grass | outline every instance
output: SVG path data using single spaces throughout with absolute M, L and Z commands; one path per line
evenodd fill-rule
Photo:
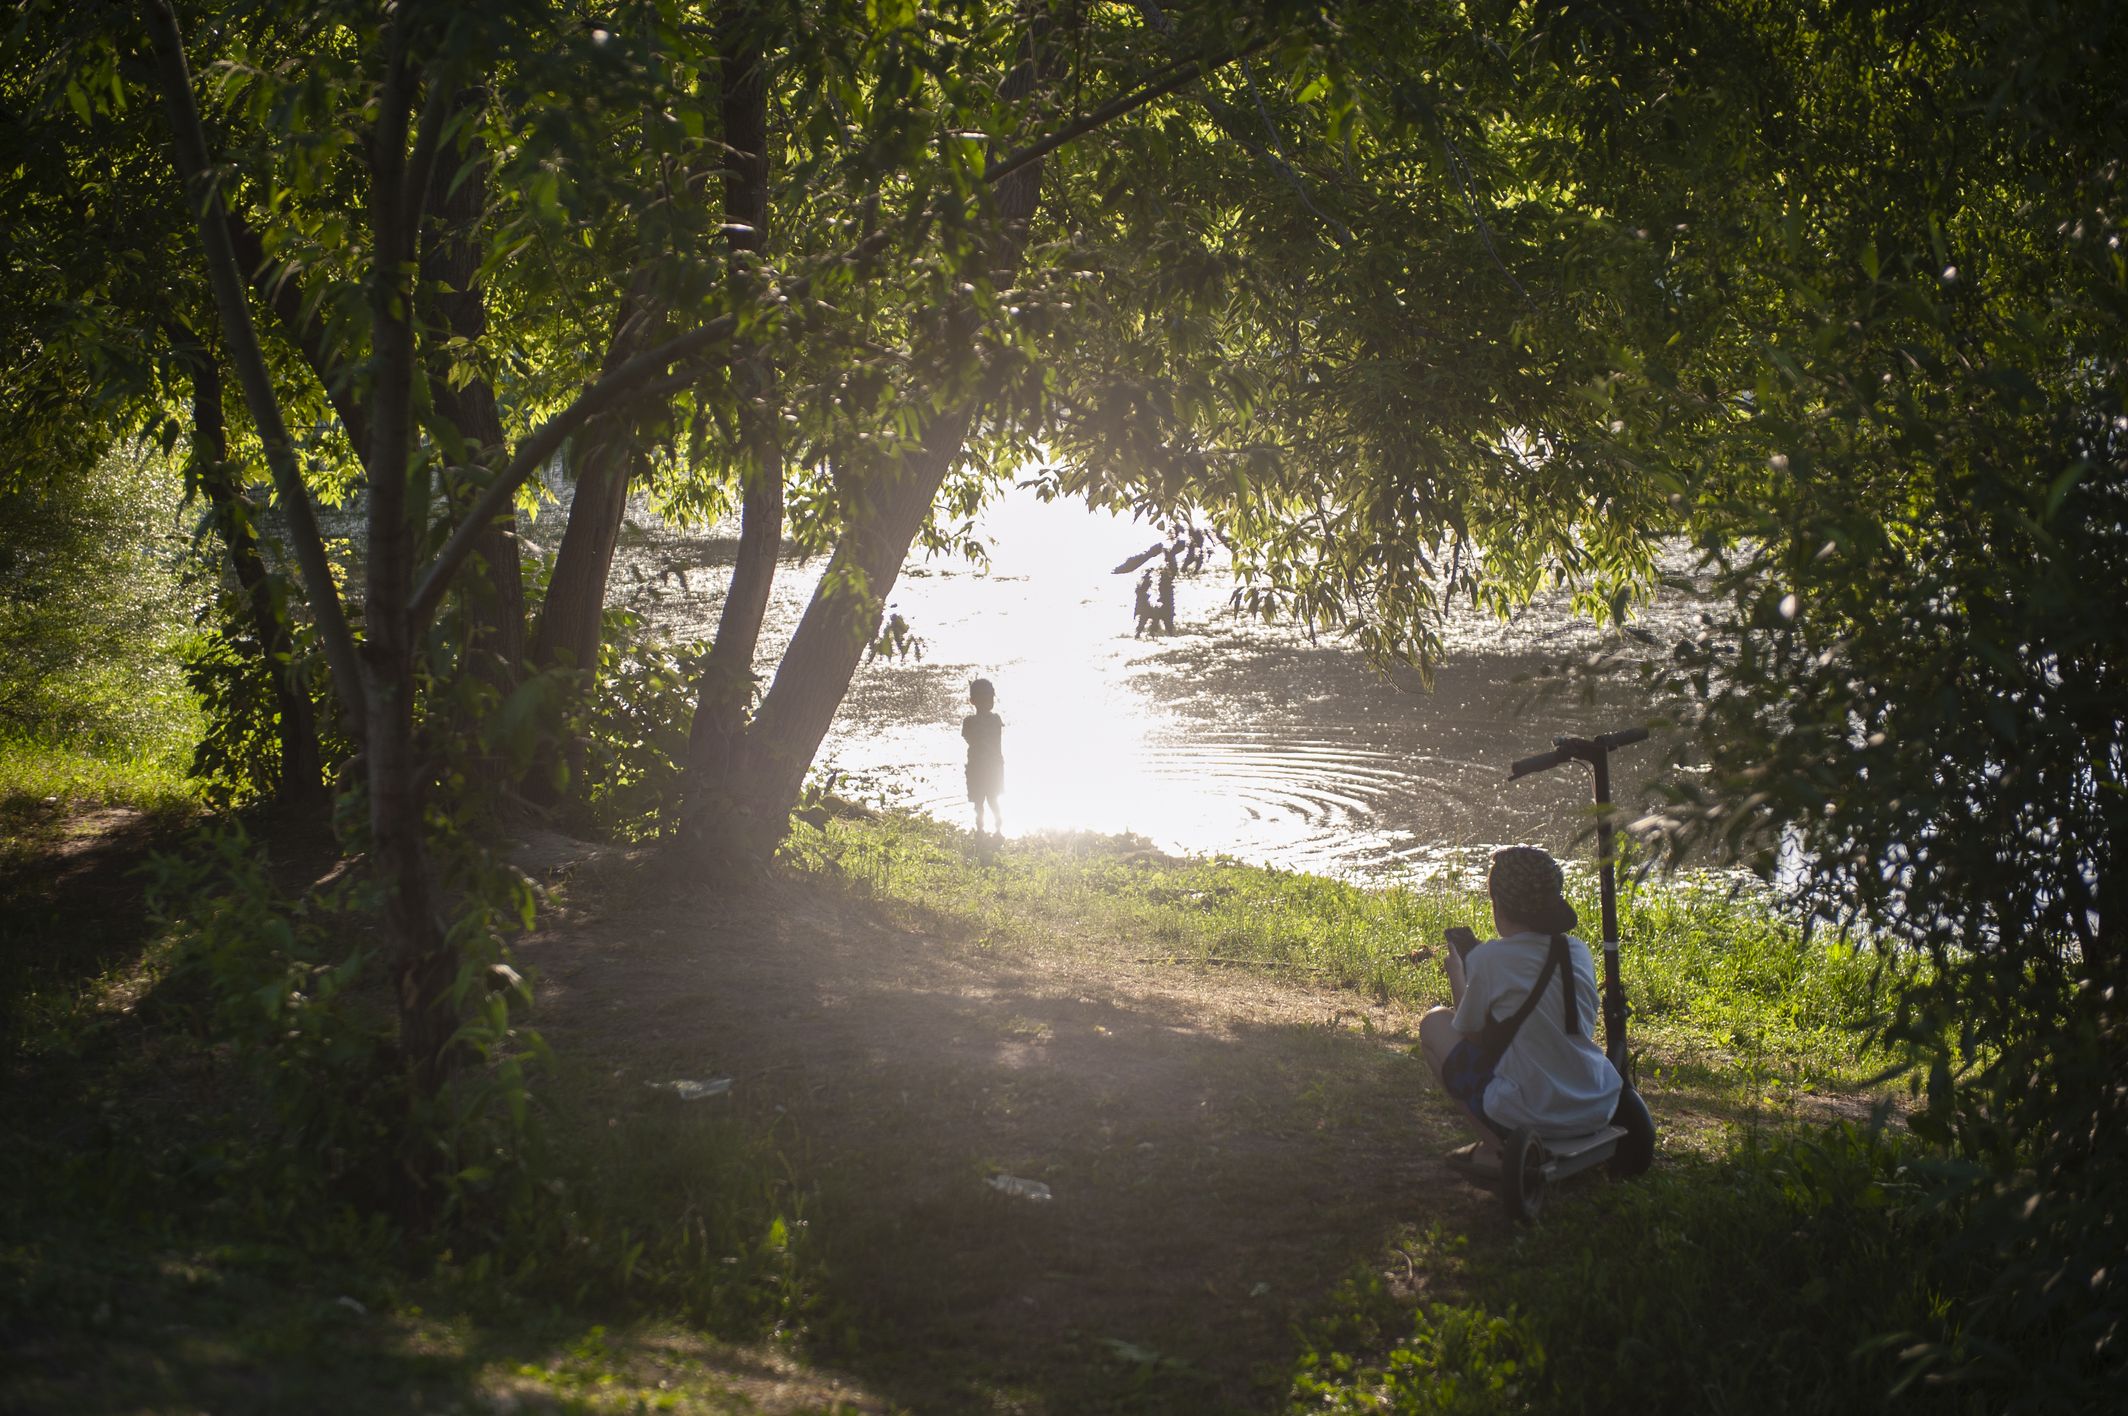
M 178 780 L 147 763 L 108 769 L 57 752 L 0 753 L 0 798 L 12 811 L 0 930 L 72 962 L 6 977 L 13 1020 L 33 978 L 41 1025 L 11 1031 L 0 1179 L 0 1341 L 20 1356 L 0 1379 L 7 1409 L 737 1411 L 768 1403 L 831 1411 L 853 1396 L 815 1365 L 823 1351 L 861 1351 L 864 1313 L 820 1314 L 809 1182 L 771 1144 L 710 1108 L 680 1108 L 568 1058 L 541 1087 L 550 1198 L 509 1232 L 456 1254 L 424 1255 L 388 1224 L 341 1209 L 283 1217 L 244 1180 L 246 1150 L 274 1142 L 171 969 L 167 943 L 118 917 L 90 951 L 56 949 L 67 914 L 39 916 L 24 871 L 66 847 L 83 803 L 125 804 L 179 822 L 192 810 Z M 1535 1231 L 1405 1232 L 1387 1237 L 1381 1261 L 1318 1303 L 1289 1386 L 1295 1410 L 1835 1410 L 1875 1404 L 1894 1370 L 1885 1355 L 1854 1356 L 1872 1334 L 1929 1327 L 1943 1306 L 1926 1258 L 1934 1237 L 1906 1154 L 1875 1138 L 1799 1124 L 1794 1096 L 1849 1087 L 1878 1067 L 1847 1030 L 1869 1010 L 1869 960 L 1812 944 L 1761 899 L 1686 881 L 1639 888 L 1625 899 L 1626 969 L 1645 1077 L 1737 1122 L 1716 1125 L 1635 1185 L 1588 1186 L 1572 1212 Z M 994 949 L 1083 952 L 1287 978 L 1416 1007 L 1446 1000 L 1440 969 L 1405 957 L 1451 922 L 1479 921 L 1481 900 L 1453 883 L 1372 889 L 1227 862 L 1177 861 L 1113 838 L 1015 842 L 976 864 L 961 833 L 908 817 L 800 826 L 785 856 L 796 889 L 856 893 Z
M 891 816 L 798 827 L 785 856 L 801 869 L 831 870 L 882 897 L 947 918 L 994 945 L 1129 942 L 1141 957 L 1205 966 L 1253 968 L 1417 1007 L 1449 1001 L 1439 963 L 1412 964 L 1408 956 L 1459 922 L 1489 932 L 1489 904 L 1476 884 L 1440 879 L 1377 888 L 1221 860 L 1175 860 L 1145 846 L 1119 850 L 1113 838 L 1064 836 L 1009 843 L 971 869 L 969 839 L 957 830 L 920 819 Z M 1851 1087 L 1882 1071 L 1888 1058 L 1856 1046 L 1856 1032 L 1871 1018 L 1875 959 L 1848 946 L 1812 939 L 1765 894 L 1725 877 L 1686 877 L 1628 886 L 1620 894 L 1621 972 L 1632 1006 L 1635 1043 L 1668 1076 L 1723 1088 L 1733 1098 Z M 1570 876 L 1570 895 L 1592 937 L 1599 914 L 1594 880 Z
M 25 738 L 0 738 L 0 862 L 13 854 L 47 847 L 69 818 L 90 807 L 127 809 L 162 822 L 180 823 L 198 814 L 198 800 L 181 758 L 161 751 L 116 758 L 75 747 Z

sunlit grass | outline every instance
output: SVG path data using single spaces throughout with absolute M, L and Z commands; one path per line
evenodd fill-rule
M 800 827 L 786 855 L 802 869 L 832 872 L 882 899 L 938 917 L 990 948 L 1094 946 L 1149 963 L 1260 970 L 1417 1009 L 1449 1001 L 1439 959 L 1415 963 L 1408 956 L 1458 923 L 1489 931 L 1490 908 L 1481 887 L 1451 878 L 1374 887 L 1228 861 L 1174 859 L 1131 839 L 1085 835 L 1036 837 L 981 849 L 963 832 L 918 818 L 892 815 Z M 1858 1044 L 1872 1007 L 1874 958 L 1824 938 L 1812 939 L 1766 895 L 1721 878 L 1683 877 L 1629 886 L 1621 899 L 1621 971 L 1634 1012 L 1630 1036 L 1646 1060 L 1744 1094 L 1763 1091 L 1769 1080 L 1796 1087 L 1849 1086 L 1882 1071 L 1885 1059 Z M 1600 935 L 1594 881 L 1577 873 L 1569 890 L 1590 939 Z
M 88 807 L 126 807 L 152 816 L 177 818 L 192 814 L 199 808 L 194 784 L 186 777 L 186 758 L 181 751 L 160 750 L 132 756 L 116 756 L 83 748 L 17 737 L 0 738 L 0 850 L 16 846 L 18 838 L 39 836 L 70 811 Z

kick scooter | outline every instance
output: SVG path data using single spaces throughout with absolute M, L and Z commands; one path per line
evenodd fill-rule
M 1552 750 L 1513 762 L 1509 781 L 1575 761 L 1585 761 L 1593 767 L 1604 959 L 1602 998 L 1606 1054 L 1625 1084 L 1610 1124 L 1584 1136 L 1542 1138 L 1531 1128 L 1518 1128 L 1503 1138 L 1498 1186 L 1509 1214 L 1520 1222 L 1534 1221 L 1542 1209 L 1549 1184 L 1603 1163 L 1614 1176 L 1629 1177 L 1643 1173 L 1653 1161 L 1655 1131 L 1651 1115 L 1635 1089 L 1627 1036 L 1628 1004 L 1620 975 L 1613 836 L 1608 756 L 1612 750 L 1647 740 L 1647 729 L 1629 728 L 1591 738 L 1558 737 Z

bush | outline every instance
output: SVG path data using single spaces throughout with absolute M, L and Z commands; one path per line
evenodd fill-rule
M 646 637 L 641 619 L 626 611 L 609 612 L 602 644 L 597 696 L 582 726 L 584 773 L 574 792 L 601 833 L 624 839 L 656 839 L 678 829 L 687 749 L 701 673 L 709 651 L 706 643 L 670 644 Z
M 277 1225 L 324 1207 L 385 1208 L 393 1193 L 400 1146 L 396 1125 L 408 1110 L 402 1071 L 396 1060 L 389 1007 L 370 984 L 377 961 L 353 925 L 351 889 L 345 883 L 300 900 L 288 900 L 269 877 L 259 849 L 239 824 L 228 823 L 201 833 L 190 851 L 156 857 L 150 867 L 149 909 L 177 937 L 176 980 L 196 1002 L 195 1031 L 225 1054 L 264 1105 L 265 1114 L 249 1135 L 235 1138 L 218 1165 L 225 1183 L 238 1185 L 257 1217 Z
M 189 633 L 199 596 L 190 576 L 189 540 L 182 525 L 182 482 L 170 461 L 143 443 L 117 444 L 78 474 L 0 479 L 0 658 L 9 668 L 0 678 L 0 733 L 90 748 L 119 757 L 170 752 L 187 737 L 194 715 L 174 650 Z

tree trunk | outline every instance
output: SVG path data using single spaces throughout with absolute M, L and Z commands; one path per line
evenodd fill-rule
M 276 800 L 293 814 L 319 814 L 325 801 L 320 750 L 311 700 L 300 678 L 285 610 L 261 555 L 251 507 L 233 474 L 229 458 L 220 370 L 210 353 L 195 340 L 187 341 L 193 388 L 193 470 L 198 487 L 208 500 L 213 520 L 239 586 L 248 601 L 255 636 L 275 695 L 280 758 Z
M 605 593 L 630 486 L 644 459 L 635 445 L 633 424 L 623 413 L 597 419 L 575 440 L 571 461 L 575 462 L 576 490 L 532 643 L 530 663 L 537 670 L 561 667 L 595 674 L 600 643 Z M 631 282 L 617 313 L 602 371 L 609 373 L 652 344 L 664 324 L 661 307 L 645 283 Z
M 406 192 L 404 70 L 387 79 L 369 154 L 372 238 L 370 446 L 366 460 L 368 503 L 364 661 L 368 734 L 365 745 L 370 821 L 369 848 L 383 889 L 386 937 L 391 941 L 402 1049 L 416 1106 L 436 1096 L 449 1073 L 457 1010 L 453 995 L 457 958 L 437 918 L 425 847 L 424 798 L 427 775 L 414 736 L 417 625 L 411 609 L 417 533 L 430 514 L 427 496 L 415 494 L 412 390 L 416 365 L 414 266 L 426 185 Z M 425 1203 L 427 1157 L 408 1157 L 409 1208 Z
M 727 757 L 724 792 L 733 804 L 728 838 L 744 854 L 762 858 L 783 839 L 807 771 L 839 708 L 884 604 L 944 481 L 958 463 L 986 395 L 979 392 L 933 417 L 918 446 L 898 458 L 893 476 L 851 518 L 751 726 Z M 1024 252 L 1025 234 L 1039 204 L 1042 163 L 1039 159 L 1004 177 L 995 186 L 1001 232 L 990 262 L 994 279 L 1002 286 L 1016 277 Z M 1008 103 L 1028 96 L 1046 67 L 1048 24 L 1038 13 L 1019 63 L 1000 89 Z M 944 316 L 935 327 L 942 341 L 967 338 L 974 316 L 965 308 Z M 849 593 L 853 570 L 866 592 Z
M 488 332 L 485 293 L 478 281 L 487 171 L 486 155 L 473 138 L 459 161 L 441 160 L 434 170 L 428 206 L 435 225 L 421 255 L 424 284 L 433 291 L 436 310 L 453 337 L 477 348 Z M 505 695 L 515 684 L 524 661 L 524 605 L 520 551 L 514 508 L 483 529 L 472 553 L 473 574 L 461 581 L 468 603 L 470 631 L 465 653 L 480 676 Z M 455 388 L 440 368 L 431 370 L 430 391 L 435 410 L 458 430 L 470 462 L 483 467 L 508 453 L 492 387 L 485 378 L 476 377 Z M 481 488 L 458 478 L 447 484 L 447 501 L 461 513 Z M 476 108 L 484 99 L 476 91 L 459 98 L 461 110 Z
M 577 444 L 575 492 L 532 642 L 529 661 L 535 669 L 566 668 L 590 673 L 596 670 L 606 587 L 637 459 L 618 426 L 604 420 Z
M 806 773 L 837 711 L 916 535 L 929 514 L 939 488 L 960 457 L 975 410 L 967 406 L 938 416 L 919 448 L 901 459 L 896 475 L 839 544 L 752 723 L 730 757 L 726 789 L 735 815 L 726 837 L 743 853 L 762 857 L 782 840 Z M 867 590 L 861 596 L 849 590 L 853 569 Z
M 781 548 L 784 513 L 784 474 L 774 367 L 764 353 L 734 348 L 733 371 L 743 491 L 738 553 L 710 655 L 701 674 L 687 752 L 682 838 L 690 848 L 717 850 L 733 805 L 726 795 L 734 748 L 741 738 L 754 684 L 753 663 Z M 725 13 L 719 38 L 722 77 L 721 126 L 729 158 L 724 180 L 724 204 L 736 282 L 754 278 L 746 257 L 765 249 L 768 220 L 768 91 L 761 15 L 750 6 Z

